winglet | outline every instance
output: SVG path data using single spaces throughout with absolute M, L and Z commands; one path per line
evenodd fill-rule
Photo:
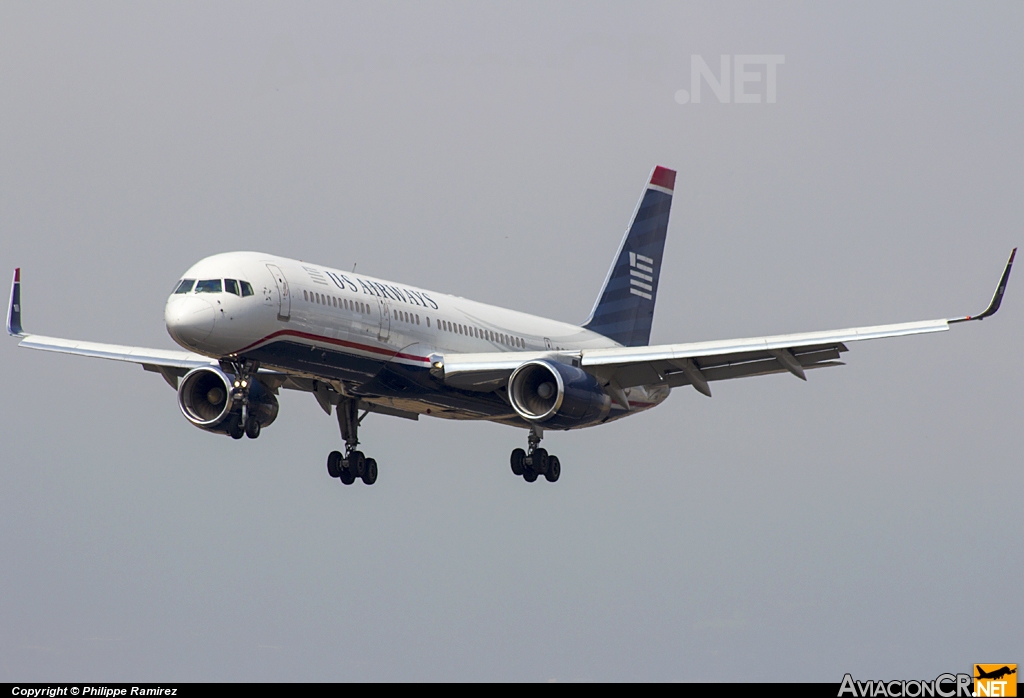
M 950 324 L 975 320 L 981 320 L 995 314 L 1000 307 L 1011 270 L 1017 248 L 1014 248 L 1012 251 L 1001 278 L 989 305 L 981 314 L 973 316 L 968 316 L 947 320 Z
M 20 279 L 20 268 L 15 268 L 7 319 L 7 330 L 10 335 L 15 336 L 24 336 L 21 321 Z

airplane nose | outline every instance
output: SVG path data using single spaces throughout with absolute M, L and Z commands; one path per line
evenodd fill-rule
M 209 302 L 193 295 L 185 295 L 176 298 L 172 297 L 168 302 L 165 308 L 165 321 L 167 329 L 172 338 L 179 343 L 190 347 L 194 347 L 203 342 L 213 331 L 215 320 L 215 310 Z

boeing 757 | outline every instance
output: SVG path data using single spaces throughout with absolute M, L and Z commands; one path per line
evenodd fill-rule
M 795 334 L 650 346 L 650 339 L 676 173 L 656 166 L 646 184 L 587 321 L 575 325 L 316 264 L 255 252 L 221 253 L 198 261 L 175 283 L 164 310 L 167 332 L 185 352 L 95 343 L 28 334 L 22 326 L 21 269 L 15 269 L 6 328 L 23 347 L 134 363 L 160 375 L 176 390 L 179 408 L 188 421 L 207 432 L 254 439 L 278 417 L 280 389 L 310 392 L 329 416 L 335 410 L 345 450 L 328 454 L 327 472 L 347 485 L 358 479 L 373 485 L 378 475 L 377 462 L 359 450 L 359 425 L 368 412 L 416 420 L 421 416 L 497 422 L 525 430 L 528 448 L 515 448 L 510 457 L 511 472 L 529 482 L 560 479 L 561 461 L 540 446 L 544 431 L 591 427 L 643 412 L 662 403 L 674 388 L 688 385 L 709 398 L 715 381 L 782 372 L 806 381 L 807 370 L 843 365 L 839 358 L 850 342 L 944 331 L 951 325 L 992 316 L 1000 307 L 1016 249 L 1010 256 L 987 310 L 975 316 Z

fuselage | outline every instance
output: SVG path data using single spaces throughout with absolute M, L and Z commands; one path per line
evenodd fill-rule
M 314 379 L 361 387 L 361 392 L 401 409 L 435 416 L 484 419 L 520 424 L 507 401 L 497 394 L 447 389 L 430 376 L 431 362 L 445 353 L 518 352 L 574 353 L 583 350 L 619 346 L 603 335 L 571 324 L 320 265 L 254 252 L 232 252 L 204 258 L 185 272 L 167 301 L 164 317 L 169 334 L 181 346 L 209 357 L 259 361 L 260 366 Z M 630 399 L 634 410 L 653 406 L 668 396 L 668 388 L 633 389 Z

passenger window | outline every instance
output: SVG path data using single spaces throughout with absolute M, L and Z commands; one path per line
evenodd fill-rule
M 426 316 L 425 319 L 426 325 L 429 329 L 431 326 L 431 325 L 429 316 Z
M 308 292 L 305 290 L 303 290 L 303 292 L 304 300 L 308 301 L 309 300 L 308 296 Z
M 254 295 L 253 289 L 250 283 L 244 280 L 239 282 L 241 287 L 241 293 L 242 297 L 245 297 Z
M 202 280 L 198 281 L 195 290 L 196 293 L 218 293 L 222 292 L 222 283 L 220 279 L 213 279 L 211 280 Z
M 236 295 L 240 295 L 238 288 L 237 280 L 231 279 L 225 279 L 224 282 L 225 291 Z
M 192 289 L 193 285 L 195 284 L 195 280 L 189 279 L 183 279 L 178 286 L 174 292 L 174 294 L 185 294 L 189 293 Z
M 415 321 L 418 326 L 420 323 L 420 318 L 418 314 L 416 314 L 415 317 Z

